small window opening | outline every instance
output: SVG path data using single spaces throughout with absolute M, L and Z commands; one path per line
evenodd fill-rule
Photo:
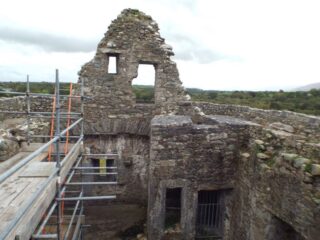
M 178 224 L 180 224 L 181 214 L 181 188 L 168 188 L 166 191 L 166 195 L 165 222 L 165 229 L 169 228 L 174 227 Z
M 223 233 L 223 223 L 224 207 L 223 203 L 224 195 L 224 191 L 219 190 L 217 191 L 209 191 L 203 190 L 198 192 L 198 204 L 197 208 L 196 231 L 196 239 L 222 239 Z
M 118 72 L 118 56 L 114 55 L 108 55 L 108 73 L 111 74 L 117 74 Z
M 136 102 L 139 103 L 154 103 L 154 96 L 155 76 L 155 66 L 152 64 L 139 64 L 138 69 L 138 74 L 137 78 L 133 79 L 132 83 L 133 91 L 136 97 Z

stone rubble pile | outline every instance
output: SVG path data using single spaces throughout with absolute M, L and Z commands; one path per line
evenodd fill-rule
M 27 121 L 24 119 L 8 119 L 0 123 L 0 162 L 5 161 L 17 153 L 18 153 L 21 147 L 27 140 Z M 49 122 L 41 120 L 30 119 L 30 130 L 29 135 L 38 134 L 47 134 L 49 127 Z

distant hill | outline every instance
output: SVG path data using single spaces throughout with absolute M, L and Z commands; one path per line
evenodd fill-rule
M 316 83 L 310 84 L 304 86 L 293 89 L 293 91 L 310 91 L 312 89 L 320 89 L 320 82 Z

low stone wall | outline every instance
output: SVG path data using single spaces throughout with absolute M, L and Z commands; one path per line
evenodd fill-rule
M 11 111 L 26 112 L 27 110 L 26 98 L 23 96 L 17 96 L 19 97 L 4 98 L 0 98 L 0 111 Z M 30 98 L 30 111 L 33 112 L 52 112 L 52 106 L 53 100 L 52 98 L 37 96 L 33 96 L 31 97 Z M 0 120 L 1 120 L 14 117 L 24 117 L 25 115 L 12 114 L 4 113 L 0 113 Z M 62 109 L 64 106 L 64 104 L 61 100 L 61 104 L 60 102 Z
M 299 133 L 288 132 L 278 129 L 267 128 L 263 127 L 258 131 L 251 133 L 249 148 L 242 148 L 241 150 L 238 173 L 237 187 L 234 192 L 238 201 L 235 202 L 235 208 L 241 210 L 236 212 L 232 220 L 238 223 L 239 229 L 232 229 L 230 235 L 232 239 L 246 239 L 250 240 L 261 239 L 272 240 L 289 239 L 310 240 L 317 239 L 320 233 L 318 227 L 320 220 L 319 204 L 320 204 L 319 186 L 320 176 L 319 171 L 317 171 L 319 162 L 320 145 L 308 141 L 309 139 Z M 293 130 L 287 126 L 289 130 Z
M 320 139 L 320 117 L 287 111 L 271 110 L 266 110 L 237 105 L 218 104 L 203 102 L 193 102 L 193 105 L 201 108 L 204 113 L 208 115 L 212 114 L 215 115 L 226 115 L 244 119 L 258 123 L 264 125 L 275 122 L 279 122 L 290 125 L 298 132 L 303 132 L 307 134 L 311 133 L 314 138 Z
M 319 176 L 312 176 L 304 171 L 304 167 L 294 166 L 293 162 L 283 159 L 284 160 L 263 159 L 259 158 L 259 151 L 257 154 L 257 146 L 253 144 L 249 152 L 241 154 L 239 166 L 239 176 L 235 190 L 236 201 L 234 207 L 239 210 L 233 217 L 232 222 L 238 224 L 238 228 L 233 228 L 230 234 L 230 239 L 242 239 L 251 240 L 260 239 L 273 240 L 290 239 L 309 240 L 317 239 L 320 233 L 318 226 L 320 221 L 319 200 Z M 287 236 L 282 238 L 281 234 Z M 279 161 L 285 161 L 283 164 Z

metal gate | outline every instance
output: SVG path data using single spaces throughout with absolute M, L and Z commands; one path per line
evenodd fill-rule
M 196 239 L 203 240 L 213 240 L 222 239 L 223 231 L 223 200 L 222 202 L 223 196 L 223 191 L 199 191 L 198 194 L 197 218 L 196 223 Z

